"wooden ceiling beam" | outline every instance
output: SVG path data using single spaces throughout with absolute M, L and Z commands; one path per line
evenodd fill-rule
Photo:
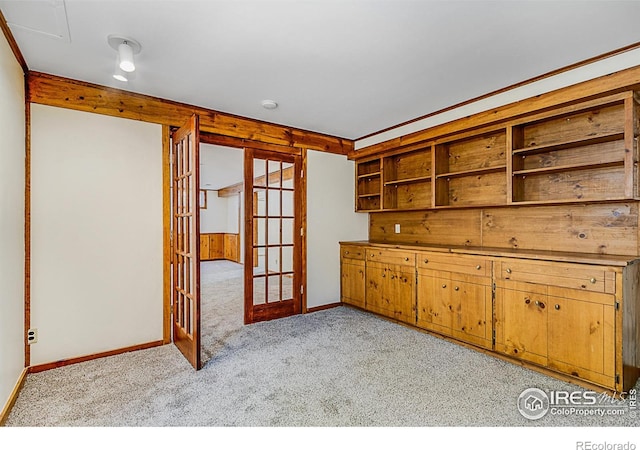
M 241 182 L 218 190 L 218 197 L 231 197 L 238 194 L 239 192 L 243 192 L 245 183 Z M 294 166 L 290 166 L 282 170 L 282 182 L 293 179 L 294 173 Z M 273 185 L 279 182 L 280 178 L 280 170 L 278 170 L 273 172 L 269 173 L 268 185 Z M 265 181 L 265 175 L 254 178 L 254 185 L 259 186 L 266 186 Z
M 346 155 L 353 150 L 354 141 L 346 139 L 265 122 L 140 94 L 42 73 L 29 71 L 27 75 L 28 91 L 28 101 L 33 103 L 77 110 L 178 127 L 183 125 L 194 114 L 200 115 L 200 130 L 204 132 L 262 143 L 288 147 L 312 149 L 332 153 Z

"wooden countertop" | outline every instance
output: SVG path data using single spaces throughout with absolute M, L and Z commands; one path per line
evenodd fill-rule
M 623 267 L 640 261 L 639 256 L 594 254 L 586 253 L 573 253 L 536 250 L 512 249 L 484 247 L 470 247 L 442 246 L 430 244 L 397 244 L 369 241 L 341 241 L 340 245 L 356 245 L 419 251 L 425 251 L 497 257 L 506 257 L 539 260 L 567 262 L 587 264 L 591 264 Z

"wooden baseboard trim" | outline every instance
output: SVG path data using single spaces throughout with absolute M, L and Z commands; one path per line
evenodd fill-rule
M 28 369 L 26 367 L 21 373 L 5 405 L 0 414 L 0 426 L 4 426 L 5 423 L 14 405 L 25 382 L 28 373 Z
M 163 339 L 156 341 L 104 352 L 87 355 L 79 357 L 61 360 L 49 363 L 46 363 L 28 367 L 28 373 L 37 373 L 48 370 L 92 360 L 116 355 L 155 347 L 164 345 Z
M 307 309 L 307 313 L 311 313 L 320 311 L 333 308 L 340 306 L 342 306 L 342 302 L 336 302 L 338 303 L 333 303 L 310 308 Z

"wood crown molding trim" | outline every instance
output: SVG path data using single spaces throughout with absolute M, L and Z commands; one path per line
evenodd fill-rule
M 438 125 L 356 150 L 349 153 L 349 159 L 359 159 L 376 155 L 392 149 L 398 149 L 411 145 L 451 135 L 463 130 L 467 131 L 507 122 L 527 115 L 544 111 L 565 105 L 569 105 L 603 96 L 640 88 L 640 65 L 626 69 L 542 94 Z
M 0 426 L 4 425 L 23 387 L 28 373 L 28 369 L 24 368 L 21 373 L 5 405 L 0 414 Z
M 163 340 L 159 340 L 151 342 L 123 348 L 99 353 L 92 354 L 74 358 L 65 359 L 49 363 L 48 363 L 28 367 L 28 373 L 37 373 L 48 370 L 88 361 L 105 357 L 107 357 L 134 351 L 147 349 L 164 345 Z
M 640 41 L 627 46 L 590 58 L 575 63 L 522 81 L 458 103 L 398 124 L 354 139 L 356 141 L 364 139 L 431 117 L 456 109 L 481 100 L 521 87 L 556 75 L 612 57 L 635 49 L 640 48 Z
M 172 126 L 182 126 L 193 114 L 200 115 L 200 130 L 204 132 L 265 143 L 298 148 L 307 148 L 332 153 L 347 155 L 354 147 L 354 141 L 346 139 L 265 122 L 154 97 L 42 73 L 30 71 L 27 76 L 29 101 L 33 103 L 66 108 Z
M 9 45 L 12 50 L 17 61 L 22 68 L 24 73 L 27 74 L 29 69 L 26 62 L 8 25 L 4 16 L 0 10 L 0 27 Z

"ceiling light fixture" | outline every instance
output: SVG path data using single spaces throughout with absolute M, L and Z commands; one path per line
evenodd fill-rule
M 113 77 L 115 79 L 122 82 L 127 82 L 128 80 L 128 74 L 121 69 L 119 63 L 119 61 L 116 61 Z
M 139 53 L 141 49 L 141 45 L 136 41 L 130 38 L 116 35 L 110 35 L 108 38 L 108 42 L 111 47 L 118 52 L 118 57 L 116 63 L 117 69 L 113 76 L 120 81 L 127 81 L 128 78 L 124 72 L 129 73 L 135 71 L 134 55 Z
M 261 103 L 264 108 L 270 110 L 276 109 L 278 106 L 278 105 L 275 101 L 271 100 L 263 100 L 262 103 Z

